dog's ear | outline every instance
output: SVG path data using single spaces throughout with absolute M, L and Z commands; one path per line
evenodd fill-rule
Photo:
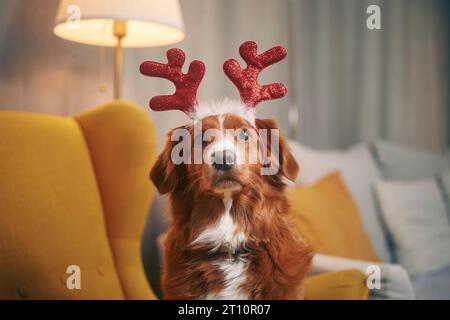
M 275 121 L 271 119 L 255 119 L 255 124 L 258 129 L 267 129 L 267 138 L 266 140 L 268 152 L 272 150 L 271 154 L 274 154 L 271 143 L 272 139 L 272 134 L 276 134 L 279 142 L 278 144 L 279 150 L 274 151 L 278 151 L 279 159 L 271 159 L 279 162 L 279 169 L 283 175 L 291 181 L 295 181 L 298 175 L 300 169 L 297 163 L 290 150 L 286 140 L 280 131 Z M 275 128 L 276 132 L 272 130 L 270 130 Z
M 186 173 L 185 168 L 185 164 L 174 164 L 171 158 L 172 150 L 174 146 L 179 142 L 171 140 L 172 132 L 177 129 L 172 129 L 167 136 L 166 144 L 163 151 L 158 157 L 150 173 L 150 178 L 156 187 L 159 193 L 162 195 L 175 190 L 178 187 L 185 181 L 185 177 Z

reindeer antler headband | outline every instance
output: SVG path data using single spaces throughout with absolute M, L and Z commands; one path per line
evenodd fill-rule
M 157 96 L 153 97 L 150 101 L 150 108 L 155 111 L 178 110 L 182 111 L 192 118 L 195 117 L 199 107 L 196 97 L 197 91 L 205 72 L 205 65 L 200 61 L 196 60 L 192 62 L 189 67 L 188 73 L 184 74 L 181 70 L 185 61 L 185 55 L 183 51 L 179 49 L 171 49 L 167 51 L 168 64 L 166 64 L 150 61 L 143 62 L 140 66 L 140 72 L 147 76 L 163 78 L 172 81 L 176 88 L 175 93 L 171 95 Z M 280 98 L 286 95 L 287 89 L 285 85 L 281 83 L 274 83 L 266 85 L 260 85 L 258 82 L 258 76 L 263 69 L 283 59 L 287 54 L 286 49 L 280 46 L 274 47 L 261 54 L 257 55 L 257 43 L 249 41 L 242 44 L 239 49 L 240 55 L 247 64 L 246 68 L 242 69 L 237 61 L 233 59 L 228 60 L 224 63 L 223 68 L 224 72 L 239 90 L 241 99 L 246 109 L 254 112 L 257 104 L 262 101 Z

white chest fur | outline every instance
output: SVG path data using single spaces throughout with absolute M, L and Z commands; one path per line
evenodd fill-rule
M 233 201 L 230 193 L 225 193 L 224 196 L 223 201 L 225 208 L 224 212 L 218 222 L 201 233 L 194 241 L 194 243 L 207 243 L 212 244 L 212 250 L 218 250 L 220 246 L 226 243 L 235 248 L 237 248 L 246 241 L 246 237 L 244 233 L 239 231 L 230 213 Z M 248 299 L 248 295 L 240 289 L 242 285 L 246 280 L 246 261 L 242 259 L 237 259 L 235 262 L 225 259 L 216 262 L 218 267 L 223 271 L 225 284 L 223 289 L 218 292 L 210 293 L 206 294 L 205 299 Z

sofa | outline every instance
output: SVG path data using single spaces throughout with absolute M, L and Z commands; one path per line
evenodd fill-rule
M 165 201 L 151 200 L 157 196 L 148 176 L 158 151 L 153 124 L 141 107 L 126 101 L 114 101 L 70 117 L 8 111 L 0 111 L 0 299 L 154 299 L 163 297 L 154 293 L 152 287 L 159 288 L 159 279 L 149 282 L 160 269 L 157 240 L 164 228 L 164 210 L 152 210 Z M 340 269 L 309 276 L 306 287 L 308 299 L 367 299 L 366 274 L 360 270 L 345 267 Z M 73 287 L 73 270 L 78 270 L 78 285 Z
M 300 185 L 310 185 L 334 169 L 339 171 L 355 202 L 364 228 L 377 256 L 381 274 L 381 288 L 370 290 L 370 299 L 450 299 L 450 212 L 449 208 L 450 182 L 450 158 L 448 153 L 431 151 L 384 141 L 357 144 L 345 150 L 316 150 L 294 141 L 290 141 L 291 148 L 303 171 L 296 183 Z M 316 268 L 326 272 L 351 267 L 364 271 L 373 264 L 363 261 L 324 256 L 318 254 L 316 261 Z

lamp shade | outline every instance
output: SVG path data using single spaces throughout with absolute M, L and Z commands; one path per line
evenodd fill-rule
M 126 35 L 122 40 L 122 47 L 150 47 L 167 45 L 181 41 L 184 37 L 184 28 L 179 1 L 175 0 L 61 0 L 59 6 L 55 20 L 54 33 L 58 36 L 65 39 L 86 44 L 104 46 L 116 46 L 117 40 L 113 33 L 114 21 L 126 21 Z

